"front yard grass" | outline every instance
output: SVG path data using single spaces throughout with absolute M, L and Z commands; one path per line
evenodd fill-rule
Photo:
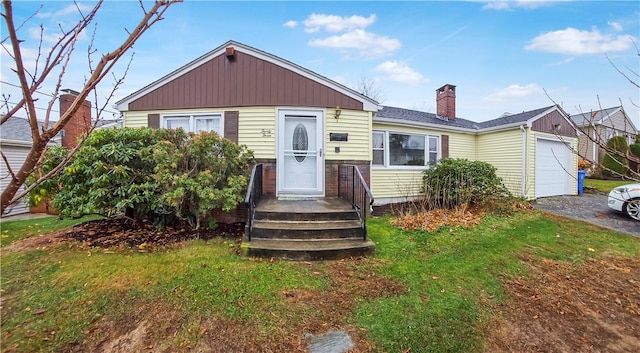
M 640 255 L 640 239 L 573 221 L 555 219 L 537 211 L 523 211 L 508 217 L 488 217 L 479 225 L 470 229 L 448 228 L 434 233 L 402 231 L 389 225 L 389 218 L 374 218 L 368 221 L 369 236 L 377 244 L 377 254 L 366 258 L 332 262 L 292 262 L 239 258 L 235 252 L 239 243 L 234 239 L 195 240 L 150 253 L 134 249 L 114 251 L 87 248 L 68 244 L 42 249 L 2 252 L 2 297 L 1 348 L 2 352 L 122 351 L 155 350 L 186 351 L 226 347 L 228 351 L 258 352 L 269 351 L 305 352 L 303 335 L 308 332 L 317 335 L 332 329 L 346 329 L 352 336 L 358 352 L 483 352 L 483 332 L 491 321 L 495 306 L 509 299 L 501 283 L 506 278 L 527 275 L 528 269 L 521 258 L 546 259 L 578 264 L 592 258 L 618 258 L 637 259 Z M 27 232 L 33 236 L 33 223 L 2 223 L 19 239 Z
M 599 192 L 608 194 L 613 188 L 623 185 L 633 183 L 633 181 L 625 180 L 624 181 L 620 180 L 607 180 L 593 179 L 587 178 L 584 182 L 584 186 L 590 188 L 595 188 Z

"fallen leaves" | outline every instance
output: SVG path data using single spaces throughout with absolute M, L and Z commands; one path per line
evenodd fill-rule
M 433 232 L 443 227 L 447 226 L 454 227 L 461 226 L 466 228 L 477 225 L 481 222 L 484 217 L 485 213 L 481 211 L 476 212 L 472 212 L 464 208 L 459 209 L 437 209 L 411 214 L 402 215 L 390 222 L 393 226 L 399 227 L 404 230 L 408 230 L 413 231 L 420 230 L 429 232 Z M 455 233 L 453 229 L 450 229 L 450 234 L 454 235 Z

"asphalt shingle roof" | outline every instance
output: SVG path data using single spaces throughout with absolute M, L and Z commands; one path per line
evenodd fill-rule
M 379 118 L 393 119 L 418 123 L 439 125 L 453 127 L 478 130 L 478 124 L 474 122 L 465 119 L 457 118 L 453 120 L 448 120 L 447 118 L 438 116 L 436 114 L 401 108 L 384 106 L 383 109 L 378 111 L 375 116 Z
M 525 122 L 534 117 L 554 107 L 555 106 L 548 106 L 546 107 L 537 109 L 516 114 L 507 115 L 499 118 L 479 123 L 481 129 L 496 127 L 504 125 L 516 124 L 517 123 Z
M 30 126 L 28 121 L 26 118 L 16 117 L 11 117 L 4 123 L 0 127 L 0 139 L 5 140 L 28 141 L 32 141 Z M 39 126 L 43 126 L 41 122 L 39 122 Z
M 376 117 L 388 119 L 395 119 L 401 121 L 429 124 L 440 125 L 448 127 L 472 129 L 473 130 L 479 130 L 524 122 L 554 107 L 550 106 L 516 114 L 507 115 L 499 118 L 479 123 L 457 117 L 452 120 L 430 113 L 407 109 L 394 107 L 385 107 L 376 113 Z
M 587 125 L 591 122 L 595 123 L 597 122 L 601 122 L 602 120 L 610 115 L 621 107 L 612 107 L 614 108 L 609 108 L 592 112 L 588 112 L 580 114 L 572 115 L 571 118 L 577 125 L 582 126 Z

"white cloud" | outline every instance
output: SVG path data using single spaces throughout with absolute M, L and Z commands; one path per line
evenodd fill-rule
M 519 0 L 515 1 L 490 1 L 486 3 L 483 7 L 483 9 L 494 10 L 512 10 L 518 8 L 530 9 L 534 9 L 545 6 L 549 5 L 555 1 L 524 0 L 523 0 Z
M 617 32 L 621 32 L 623 30 L 623 26 L 618 22 L 611 21 L 607 23 Z
M 67 15 L 72 14 L 78 14 L 78 11 L 85 13 L 85 14 L 93 8 L 93 6 L 81 2 L 76 3 L 78 4 L 72 4 L 65 7 L 59 10 L 54 12 L 50 11 L 51 12 L 38 13 L 35 17 L 42 18 L 52 18 L 56 19 L 58 17 Z
M 568 29 L 549 32 L 543 34 L 536 37 L 531 40 L 530 44 L 525 47 L 526 50 L 538 51 L 574 55 L 599 54 L 612 51 L 623 51 L 628 49 L 637 41 L 632 35 L 620 35 L 614 36 L 601 34 L 599 30 L 595 28 L 590 31 L 579 30 L 574 28 L 568 27 Z
M 298 25 L 298 22 L 293 20 L 291 20 L 284 23 L 284 25 L 285 27 L 294 28 Z
M 338 49 L 342 51 L 348 56 L 352 56 L 352 50 L 357 50 L 357 56 L 362 58 L 373 59 L 379 58 L 387 55 L 400 48 L 402 43 L 399 40 L 374 34 L 361 29 L 357 29 L 340 35 L 336 35 L 321 39 L 315 39 L 308 42 L 310 46 L 322 47 Z
M 505 88 L 496 90 L 489 95 L 483 98 L 484 101 L 496 102 L 500 102 L 526 97 L 544 92 L 542 88 L 536 84 L 531 83 L 525 86 L 521 86 L 517 84 L 511 85 Z
M 404 63 L 396 61 L 385 61 L 377 66 L 375 69 L 377 71 L 386 74 L 386 78 L 390 80 L 409 85 L 414 86 L 418 85 L 422 83 L 428 83 L 429 79 L 425 77 L 420 73 L 414 70 Z
M 373 14 L 366 18 L 361 16 L 355 15 L 348 17 L 344 17 L 335 15 L 317 14 L 313 13 L 304 22 L 306 32 L 311 33 L 317 32 L 323 29 L 329 32 L 335 32 L 348 31 L 365 28 L 376 21 L 376 15 Z

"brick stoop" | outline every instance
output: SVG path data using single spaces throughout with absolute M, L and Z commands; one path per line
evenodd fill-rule
M 243 255 L 267 258 L 271 257 L 297 261 L 308 260 L 330 260 L 370 254 L 375 251 L 375 244 L 370 240 L 366 238 L 366 230 L 361 227 L 357 214 L 350 205 L 336 198 L 324 198 L 297 200 L 279 200 L 275 198 L 264 198 L 256 208 L 252 230 L 246 229 L 245 234 L 241 247 Z M 249 230 L 252 234 L 249 242 Z

